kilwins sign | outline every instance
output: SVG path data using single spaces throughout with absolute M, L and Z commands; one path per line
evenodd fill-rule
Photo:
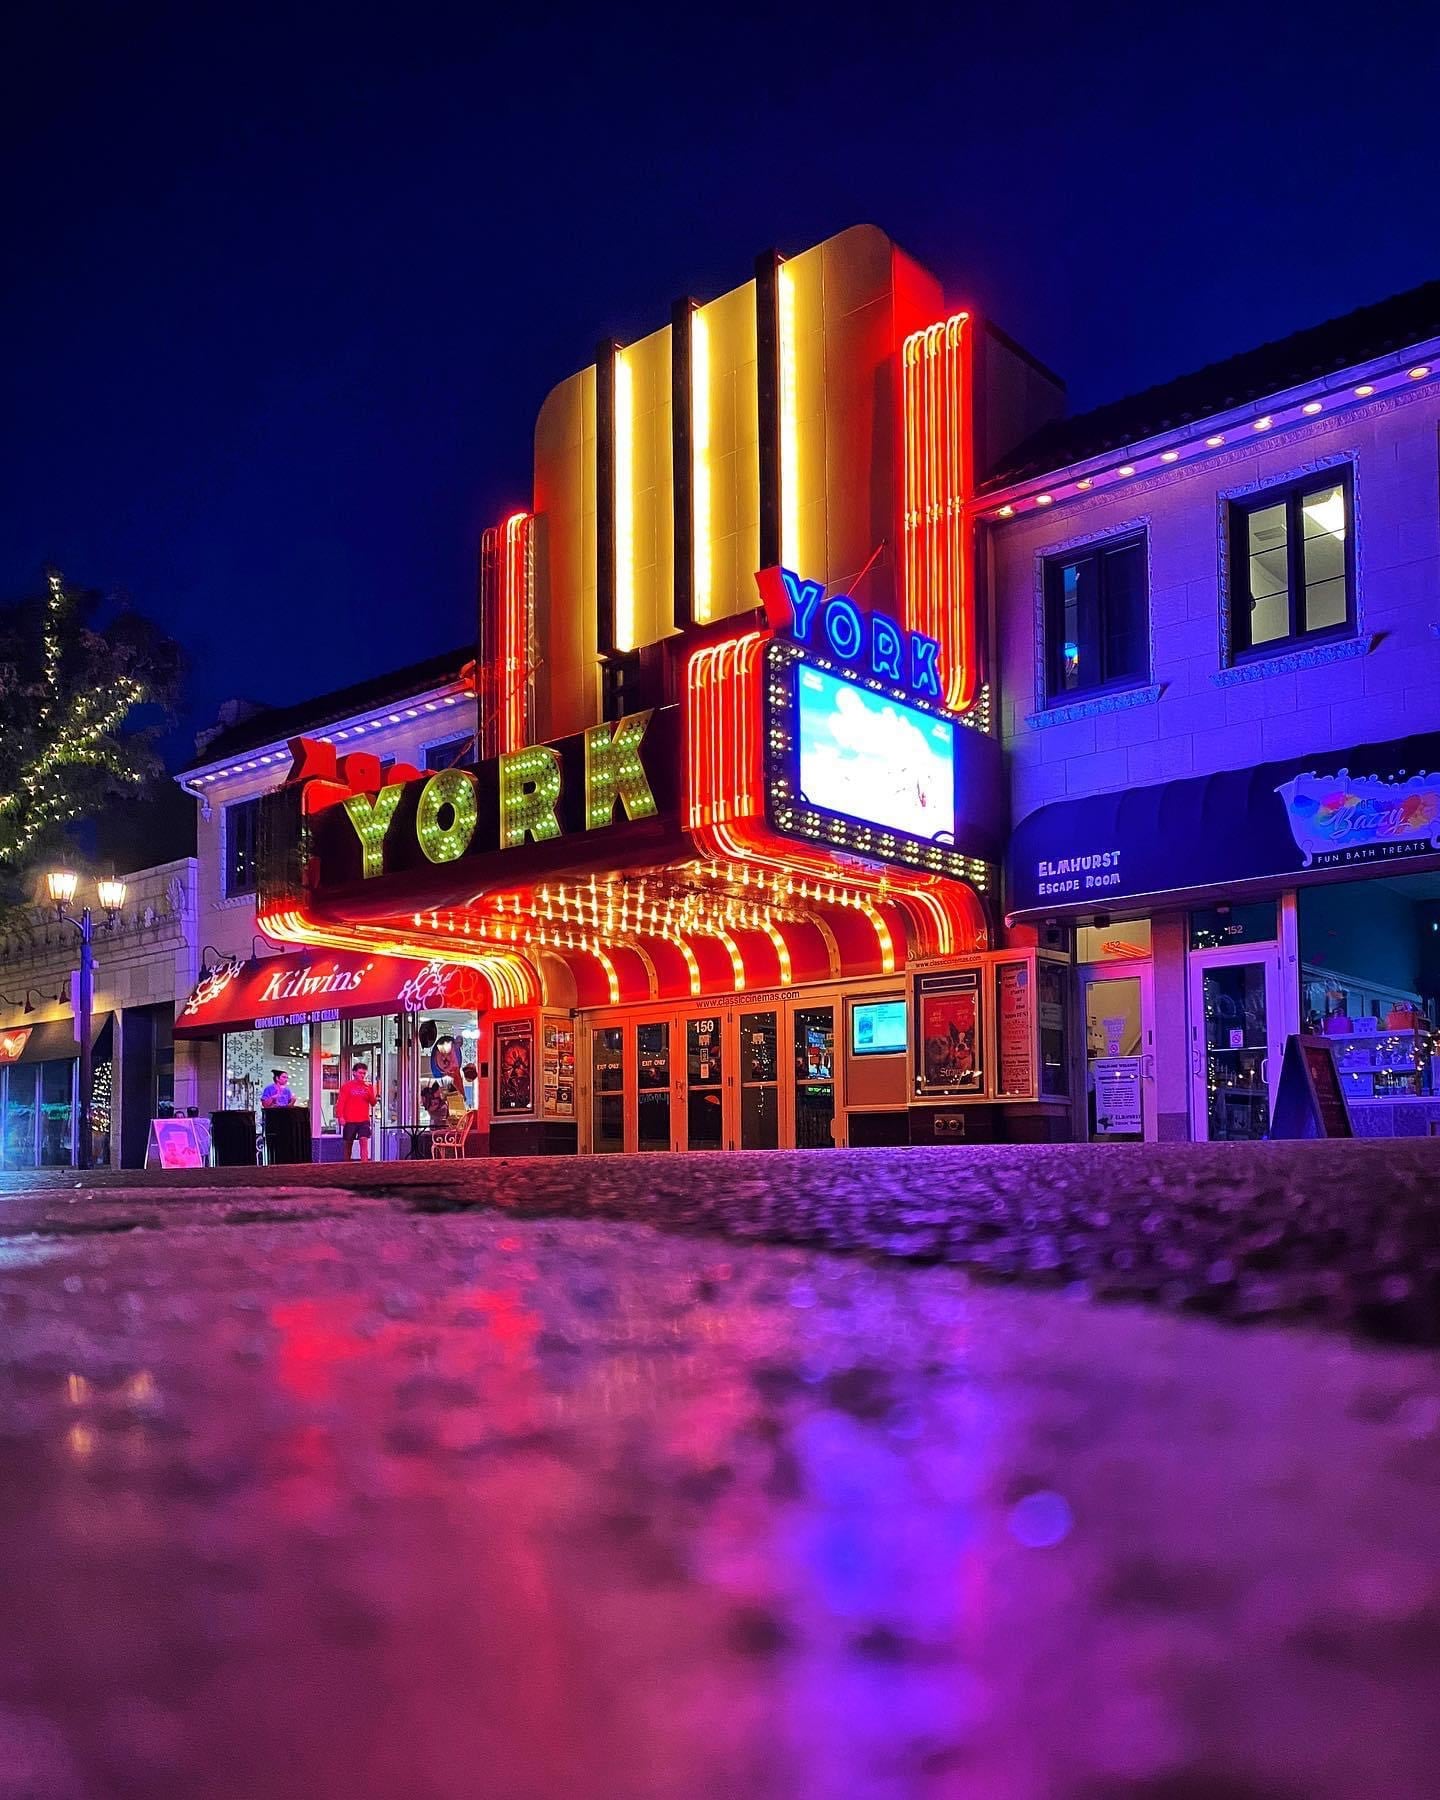
M 209 1035 L 218 1032 L 320 1023 L 344 1018 L 421 1012 L 442 1007 L 482 1011 L 489 1006 L 489 991 L 475 970 L 437 959 L 427 963 L 387 956 L 317 950 L 283 954 L 267 958 L 228 960 L 206 971 L 182 1009 L 174 1027 L 179 1035 Z
M 1216 889 L 1242 882 L 1317 880 L 1341 869 L 1400 865 L 1440 857 L 1440 732 L 1344 749 L 1041 807 L 1013 828 L 1008 862 L 1007 911 L 1011 916 L 1111 904 L 1119 900 Z

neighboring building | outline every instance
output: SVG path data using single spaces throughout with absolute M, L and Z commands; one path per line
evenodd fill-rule
M 284 1070 L 298 1102 L 310 1108 L 314 1154 L 320 1159 L 340 1153 L 335 1104 L 343 1070 L 360 1057 L 372 1068 L 381 1097 L 376 1120 L 379 1151 L 393 1155 L 406 1149 L 419 1112 L 417 1058 L 453 1060 L 460 1069 L 475 1056 L 477 1013 L 463 982 L 413 989 L 423 963 L 328 949 L 286 951 L 261 935 L 256 918 L 257 872 L 262 851 L 260 799 L 289 765 L 288 741 L 302 732 L 342 751 L 358 745 L 382 767 L 448 768 L 474 764 L 477 732 L 472 653 L 458 650 L 294 706 L 251 710 L 202 738 L 196 760 L 179 775 L 180 784 L 199 802 L 196 944 L 199 971 L 182 993 L 175 1035 L 194 1062 L 200 1109 L 258 1112 L 261 1095 L 277 1069 Z
M 873 227 L 858 227 L 794 257 L 761 256 L 753 279 L 710 302 L 677 301 L 661 329 L 627 346 L 611 344 L 546 398 L 534 433 L 534 505 L 486 535 L 482 574 L 482 760 L 477 769 L 417 778 L 338 743 L 309 746 L 264 812 L 261 928 L 281 941 L 470 970 L 480 986 L 480 1124 L 493 1151 L 751 1148 L 1066 1136 L 1071 1130 L 1067 952 L 1047 953 L 1029 932 L 1002 948 L 999 878 L 1006 796 L 980 637 L 965 500 L 972 480 L 1060 410 L 1059 384 L 1000 333 L 946 306 L 937 282 Z
M 191 857 L 126 874 L 125 905 L 112 921 L 97 910 L 93 1014 L 92 1163 L 96 1166 L 141 1166 L 152 1119 L 196 1106 L 202 1101 L 196 1069 L 174 1037 L 175 1008 L 190 994 L 197 978 L 197 863 Z M 23 924 L 0 937 L 0 1169 L 69 1165 L 75 1160 L 79 1062 L 71 986 L 79 955 L 76 931 L 38 904 Z M 82 890 L 73 910 L 94 898 Z
M 1102 1138 L 1257 1137 L 1267 1132 L 1287 1037 L 1303 1028 L 1332 1032 L 1357 1131 L 1405 1135 L 1440 1130 L 1431 1044 L 1440 982 L 1440 281 L 1081 417 L 1050 424 L 1021 446 L 981 487 L 982 551 L 998 628 L 1000 716 L 1015 800 L 1005 911 L 1076 947 L 1088 1099 L 1077 1129 Z

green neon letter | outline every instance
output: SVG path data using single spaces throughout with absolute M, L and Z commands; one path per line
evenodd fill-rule
M 353 794 L 343 802 L 343 809 L 352 823 L 362 848 L 362 875 L 366 878 L 383 874 L 385 840 L 402 793 L 402 785 L 396 784 L 380 788 L 373 801 L 363 794 Z
M 478 805 L 474 778 L 462 769 L 448 769 L 433 774 L 422 789 L 417 809 L 416 830 L 421 850 L 428 860 L 436 864 L 457 860 L 469 848 L 478 820 Z
M 537 842 L 562 836 L 556 808 L 562 789 L 562 767 L 559 752 L 542 744 L 502 755 L 499 759 L 500 847 L 520 847 L 528 835 Z
M 604 724 L 586 730 L 584 738 L 587 831 L 611 824 L 617 798 L 628 820 L 654 816 L 658 809 L 641 759 L 640 745 L 653 713 L 649 710 L 622 718 L 612 731 Z

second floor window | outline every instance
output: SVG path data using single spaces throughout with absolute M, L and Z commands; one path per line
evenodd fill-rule
M 256 887 L 258 835 L 260 801 L 258 797 L 226 806 L 224 813 L 224 891 L 226 899 L 254 893 Z
M 475 762 L 474 742 L 471 733 L 427 747 L 424 757 L 425 770 L 435 771 L 458 767 L 473 767 Z
M 1145 681 L 1149 673 L 1148 608 L 1145 536 L 1141 533 L 1089 545 L 1075 552 L 1046 558 L 1044 570 L 1047 699 L 1055 701 L 1109 687 Z
M 1274 649 L 1317 636 L 1343 635 L 1354 630 L 1353 471 L 1346 465 L 1229 503 L 1230 577 L 1230 648 L 1233 657 Z

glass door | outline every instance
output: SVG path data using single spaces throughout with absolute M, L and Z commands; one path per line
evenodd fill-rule
M 672 1147 L 671 1134 L 672 1108 L 671 1083 L 670 1020 L 635 1025 L 636 1107 L 636 1148 L 641 1151 L 666 1151 Z
M 724 1148 L 726 1140 L 726 1109 L 724 1031 L 725 1015 L 718 1010 L 683 1020 L 685 1051 L 685 1138 L 683 1147 L 698 1151 Z
M 591 1039 L 592 1150 L 596 1153 L 619 1153 L 625 1149 L 626 1075 L 623 1027 L 595 1027 Z
M 793 1005 L 791 1013 L 794 1062 L 794 1118 L 795 1148 L 834 1147 L 835 1086 L 834 1051 L 835 1005 L 829 1003 L 821 1005 Z
M 780 1040 L 778 1011 L 772 1007 L 739 1014 L 740 1142 L 741 1149 L 771 1149 L 779 1147 L 781 1131 Z
M 1093 1141 L 1120 1142 L 1154 1141 L 1156 1133 L 1153 1068 L 1153 1017 L 1150 965 L 1081 967 L 1082 1006 L 1085 1030 L 1085 1083 L 1087 1136 Z
M 1279 995 L 1280 966 L 1278 948 L 1270 944 L 1190 952 L 1190 1023 L 1192 1058 L 1192 1131 L 1196 1139 L 1213 1141 L 1259 1139 L 1267 1136 L 1281 1057 L 1271 1035 L 1280 1016 Z

